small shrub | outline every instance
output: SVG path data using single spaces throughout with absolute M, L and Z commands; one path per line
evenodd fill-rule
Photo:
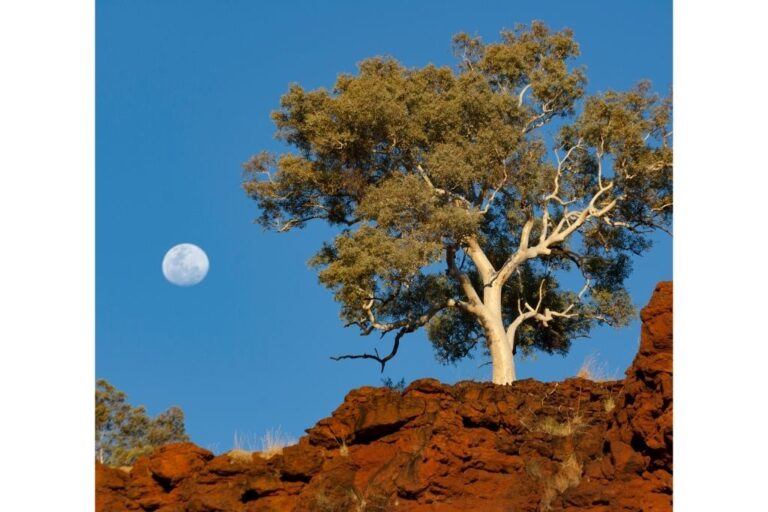
M 609 397 L 605 399 L 603 403 L 605 411 L 608 413 L 615 409 L 616 405 L 615 401 L 613 397 L 614 396 L 609 396 Z
M 96 381 L 95 398 L 95 434 L 96 460 L 113 467 L 130 466 L 138 457 L 152 453 L 155 448 L 169 443 L 189 441 L 184 425 L 184 413 L 179 407 L 172 407 L 152 418 L 147 413 L 143 406 L 132 407 L 127 401 L 127 395 L 102 378 Z
M 389 377 L 381 379 L 384 386 L 392 390 L 396 391 L 401 392 L 405 389 L 406 385 L 405 379 L 401 378 L 399 381 L 395 382 Z

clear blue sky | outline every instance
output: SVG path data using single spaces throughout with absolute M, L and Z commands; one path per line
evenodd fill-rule
M 234 432 L 258 436 L 278 426 L 295 438 L 338 406 L 350 388 L 382 384 L 378 365 L 369 361 L 330 361 L 328 356 L 372 349 L 377 338 L 360 338 L 354 329 L 344 329 L 329 291 L 321 287 L 306 262 L 330 232 L 323 225 L 279 236 L 251 223 L 257 215 L 255 204 L 242 193 L 240 164 L 260 149 L 280 150 L 269 115 L 292 81 L 309 88 L 332 85 L 339 72 L 354 72 L 356 62 L 373 55 L 391 55 L 409 66 L 453 64 L 449 38 L 461 30 L 494 41 L 500 29 L 539 18 L 555 29 L 572 27 L 583 52 L 580 62 L 587 66 L 590 92 L 628 88 L 641 79 L 650 79 L 658 92 L 667 93 L 672 81 L 672 2 L 483 1 L 472 4 L 455 1 L 320 2 L 284 1 L 101 0 L 97 2 L 96 279 L 96 373 L 127 393 L 132 405 L 144 404 L 153 415 L 174 404 L 185 410 L 188 431 L 195 443 L 221 452 L 231 447 Z M 540 355 L 536 360 L 518 361 L 518 377 L 553 381 L 574 375 L 586 356 L 597 353 L 611 371 L 621 374 L 635 355 L 639 333 L 639 321 L 622 330 L 595 330 L 591 339 L 577 340 L 568 357 Z M 384 375 L 396 380 L 432 377 L 448 382 L 466 379 L 489 379 L 491 369 L 478 358 L 455 366 L 439 366 L 423 333 L 408 336 Z M 163 278 L 160 265 L 167 249 L 180 242 L 196 243 L 208 253 L 211 271 L 201 284 L 187 288 L 174 287 Z M 671 238 L 661 234 L 653 251 L 637 261 L 628 285 L 636 304 L 645 305 L 656 282 L 672 278 Z

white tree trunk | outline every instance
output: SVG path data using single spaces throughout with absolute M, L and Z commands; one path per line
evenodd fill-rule
M 514 357 L 510 345 L 507 340 L 506 334 L 500 318 L 490 329 L 485 328 L 485 334 L 489 342 L 493 369 L 492 380 L 494 384 L 506 385 L 516 381 Z
M 512 345 L 509 341 L 503 321 L 501 303 L 501 286 L 495 285 L 490 285 L 485 287 L 483 300 L 485 317 L 481 322 L 488 342 L 491 355 L 493 372 L 492 377 L 493 383 L 503 385 L 510 384 L 516 380 L 514 359 L 512 351 Z

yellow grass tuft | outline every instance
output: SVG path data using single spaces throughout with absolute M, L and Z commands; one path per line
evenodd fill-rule
M 576 376 L 578 377 L 596 382 L 602 382 L 615 380 L 619 380 L 618 371 L 609 372 L 606 361 L 601 363 L 597 359 L 598 354 L 592 354 L 586 357 L 581 367 L 578 371 Z
M 282 453 L 284 447 L 296 444 L 296 440 L 282 432 L 281 427 L 274 429 L 268 430 L 261 438 L 258 444 L 253 436 L 245 435 L 235 432 L 233 449 L 228 453 L 239 452 L 236 456 L 242 458 L 244 453 L 257 453 L 261 458 L 268 459 L 274 456 Z
M 267 431 L 261 440 L 261 452 L 259 455 L 263 458 L 268 459 L 274 456 L 282 453 L 284 447 L 296 444 L 296 440 L 288 436 L 282 432 L 280 426 L 276 429 Z
M 572 418 L 570 418 L 564 422 L 557 421 L 554 417 L 548 416 L 543 418 L 536 426 L 536 430 L 553 436 L 564 437 L 572 434 L 584 425 L 583 418 L 579 415 L 577 415 Z
M 253 453 L 250 451 L 235 448 L 226 453 L 230 461 L 231 462 L 248 463 L 252 462 Z

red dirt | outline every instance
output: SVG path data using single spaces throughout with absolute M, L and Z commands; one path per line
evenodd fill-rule
M 137 511 L 178 512 L 250 511 L 366 512 L 541 511 L 667 511 L 672 509 L 672 282 L 660 283 L 641 315 L 643 324 L 639 351 L 624 380 L 600 383 L 578 378 L 550 384 L 527 379 L 504 387 L 488 383 L 460 382 L 450 387 L 430 378 L 415 381 L 401 393 L 385 388 L 365 387 L 351 391 L 331 417 L 319 421 L 298 443 L 266 461 L 257 455 L 245 462 L 214 454 L 189 443 L 168 445 L 137 461 L 129 472 L 96 464 L 96 510 L 106 512 Z

